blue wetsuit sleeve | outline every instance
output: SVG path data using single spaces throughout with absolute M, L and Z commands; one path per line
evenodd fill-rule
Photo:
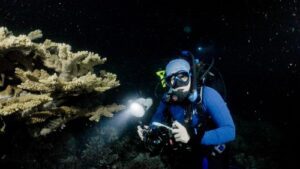
M 151 123 L 154 122 L 163 122 L 164 120 L 164 112 L 166 108 L 166 105 L 162 100 L 159 105 L 156 110 L 156 111 L 152 117 L 151 122 Z
M 201 143 L 201 144 L 206 145 L 216 145 L 226 143 L 235 139 L 235 126 L 229 110 L 225 102 L 218 92 L 212 88 L 206 86 L 206 87 L 203 88 L 203 107 L 205 112 L 209 114 L 216 125 L 216 128 L 205 132 L 202 138 Z

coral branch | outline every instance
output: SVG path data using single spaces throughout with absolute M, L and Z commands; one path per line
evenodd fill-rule
M 16 97 L 14 98 L 4 102 L 0 102 L 0 115 L 6 116 L 14 113 L 19 113 L 23 114 L 28 112 L 30 111 L 34 111 L 33 109 L 43 104 L 52 100 L 52 98 L 46 95 L 37 95 L 29 94 L 24 96 Z
M 117 112 L 124 109 L 125 107 L 121 105 L 113 104 L 112 105 L 106 106 L 100 106 L 94 111 L 88 114 L 88 115 L 92 115 L 91 116 L 89 119 L 92 121 L 94 121 L 98 122 L 100 120 L 101 116 L 110 117 L 111 117 L 114 115 L 110 112 Z

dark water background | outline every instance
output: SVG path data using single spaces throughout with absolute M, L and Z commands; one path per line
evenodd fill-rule
M 271 125 L 278 140 L 270 140 L 277 143 L 281 147 L 274 153 L 278 155 L 281 166 L 292 166 L 294 157 L 289 154 L 294 151 L 294 145 L 296 138 L 296 115 L 298 111 L 296 101 L 299 87 L 300 23 L 300 2 L 296 0 L 243 0 L 175 1 L 150 1 L 134 0 L 130 1 L 100 0 L 81 1 L 71 0 L 33 0 L 29 1 L 15 0 L 0 0 L 0 26 L 5 26 L 15 34 L 26 33 L 36 29 L 41 29 L 45 38 L 72 45 L 74 51 L 81 50 L 95 51 L 109 60 L 103 68 L 117 74 L 122 86 L 115 90 L 118 102 L 125 102 L 128 97 L 138 93 L 144 96 L 153 96 L 154 88 L 158 80 L 155 74 L 156 70 L 164 67 L 168 60 L 172 58 L 176 51 L 184 49 L 193 50 L 199 46 L 204 47 L 201 56 L 205 58 L 215 57 L 217 67 L 223 75 L 227 88 L 227 101 L 233 115 L 252 124 L 266 123 Z M 263 138 L 250 138 L 255 142 Z

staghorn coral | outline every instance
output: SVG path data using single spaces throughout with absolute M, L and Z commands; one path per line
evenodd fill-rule
M 98 100 L 97 96 L 104 94 L 104 92 L 120 85 L 116 75 L 110 72 L 102 71 L 97 74 L 94 71 L 94 66 L 104 64 L 106 59 L 93 52 L 86 51 L 72 52 L 70 45 L 62 43 L 56 43 L 47 39 L 42 43 L 37 43 L 32 41 L 42 37 L 42 32 L 39 30 L 32 31 L 27 35 L 14 36 L 6 27 L 0 27 L 0 117 L 3 117 L 4 121 L 7 116 L 12 116 L 25 121 L 29 125 L 33 125 L 38 130 L 34 130 L 34 136 L 46 135 L 57 129 L 62 128 L 68 121 L 81 117 L 87 117 L 92 121 L 99 121 L 101 116 L 112 117 L 112 113 L 124 109 L 124 106 L 115 104 L 107 105 L 102 105 L 101 100 L 93 101 L 89 100 Z M 82 104 L 87 103 L 83 106 L 78 103 Z M 73 99 L 77 101 L 69 101 Z

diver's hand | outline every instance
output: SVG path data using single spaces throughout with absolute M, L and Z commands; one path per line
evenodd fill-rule
M 144 125 L 143 128 L 139 125 L 138 127 L 137 125 L 137 132 L 141 140 L 144 141 L 144 134 L 145 130 L 148 130 L 149 128 L 149 126 Z
M 177 121 L 175 121 L 174 123 L 173 121 L 172 128 L 173 128 L 172 133 L 174 135 L 176 142 L 188 143 L 188 142 L 190 139 L 190 137 L 185 127 Z

